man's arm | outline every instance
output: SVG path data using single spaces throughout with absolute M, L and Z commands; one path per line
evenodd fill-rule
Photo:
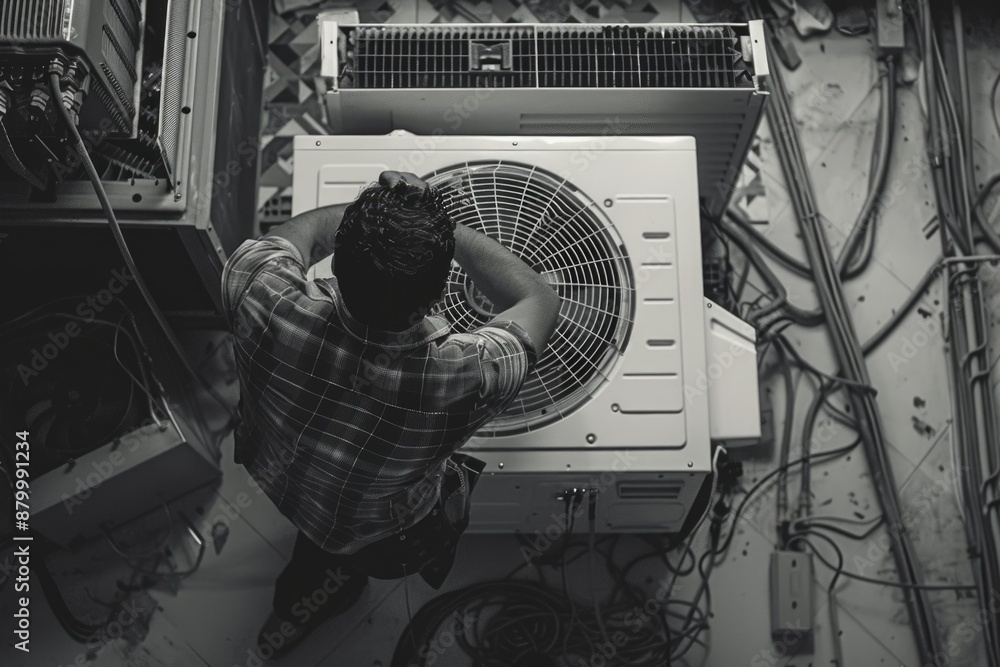
M 293 243 L 300 252 L 307 269 L 313 264 L 333 253 L 336 234 L 348 204 L 338 204 L 319 208 L 299 214 L 282 224 L 270 230 L 265 236 L 279 236 Z
M 455 237 L 456 242 L 455 259 L 469 275 L 477 286 L 500 312 L 494 318 L 499 321 L 512 321 L 521 326 L 528 334 L 536 349 L 537 357 L 541 357 L 557 324 L 561 299 L 544 278 L 500 243 L 482 233 L 472 230 L 461 224 L 456 224 Z

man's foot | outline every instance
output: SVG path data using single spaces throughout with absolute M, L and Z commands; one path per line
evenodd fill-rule
M 350 580 L 334 593 L 327 595 L 325 590 L 318 588 L 312 599 L 307 601 L 293 609 L 293 621 L 283 620 L 272 611 L 262 627 L 257 639 L 257 655 L 264 660 L 278 659 L 282 657 L 324 622 L 350 609 L 361 598 L 368 581 L 368 576 L 357 576 Z

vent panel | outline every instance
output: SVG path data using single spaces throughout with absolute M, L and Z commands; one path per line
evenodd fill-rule
M 666 499 L 675 500 L 679 499 L 684 487 L 684 482 L 668 481 L 638 481 L 636 482 L 618 482 L 617 487 L 617 494 L 620 499 Z
M 0 40 L 12 39 L 25 40 L 48 39 L 57 39 L 62 37 L 62 28 L 61 23 L 65 8 L 65 0 L 4 0 L 0 5 Z
M 140 42 L 140 23 L 138 10 L 125 0 L 108 0 L 105 11 L 105 17 L 107 24 L 112 26 L 121 44 L 130 43 L 133 49 L 137 49 Z
M 502 27 L 450 26 L 430 27 L 408 26 L 357 26 L 344 28 L 341 37 L 346 60 L 340 79 L 340 88 L 379 89 L 422 88 L 565 88 L 730 88 L 753 87 L 742 61 L 739 38 L 731 26 L 606 26 Z

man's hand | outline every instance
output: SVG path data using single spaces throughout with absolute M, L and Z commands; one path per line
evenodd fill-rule
M 429 185 L 424 181 L 414 174 L 409 172 L 387 171 L 383 171 L 379 177 L 379 183 L 384 187 L 391 188 L 401 182 L 416 188 L 422 192 L 429 190 Z

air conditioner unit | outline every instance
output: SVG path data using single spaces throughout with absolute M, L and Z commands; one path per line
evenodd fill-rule
M 471 530 L 489 532 L 546 531 L 564 511 L 563 492 L 576 488 L 598 489 L 597 527 L 601 532 L 680 531 L 710 471 L 713 439 L 755 439 L 760 433 L 754 329 L 703 297 L 696 141 L 689 137 L 635 137 L 416 136 L 404 131 L 381 136 L 296 136 L 292 213 L 350 200 L 384 170 L 413 171 L 445 192 L 454 218 L 499 240 L 548 279 L 562 299 L 560 320 L 552 341 L 512 405 L 470 440 L 465 449 L 488 464 L 475 493 Z M 486 324 L 495 312 L 457 264 L 439 311 L 458 332 Z M 320 281 L 331 274 L 326 260 L 310 270 Z
M 693 136 L 698 143 L 697 170 L 701 204 L 714 216 L 724 210 L 762 116 L 767 93 L 760 87 L 769 70 L 761 21 L 735 24 L 645 24 L 641 25 L 549 24 L 401 25 L 358 24 L 355 14 L 344 12 L 321 16 L 318 25 L 322 54 L 321 73 L 329 79 L 325 105 L 332 134 L 383 134 L 400 129 L 423 135 L 654 135 Z

